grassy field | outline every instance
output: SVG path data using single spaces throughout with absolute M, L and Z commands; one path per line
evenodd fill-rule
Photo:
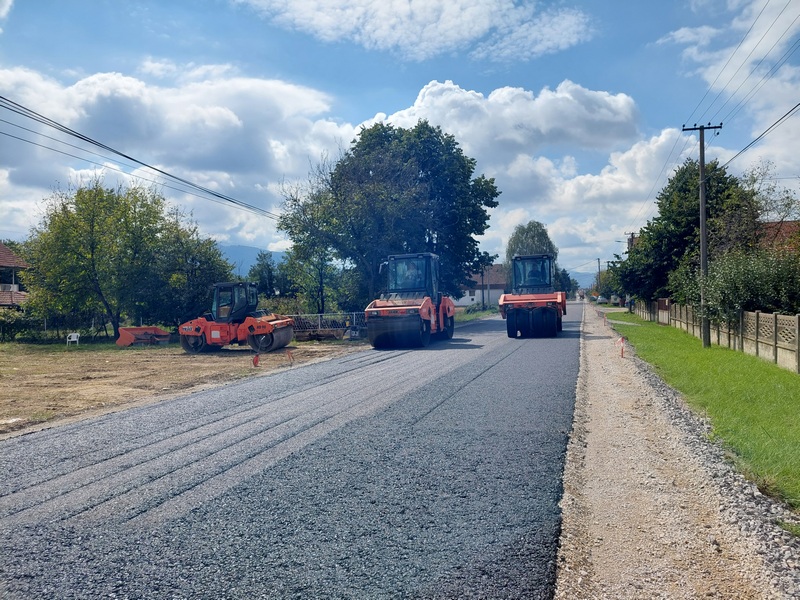
M 740 471 L 757 484 L 762 492 L 785 501 L 796 511 L 800 509 L 800 393 L 800 376 L 756 357 L 714 346 L 704 349 L 700 340 L 680 330 L 643 321 L 631 313 L 608 313 L 615 329 L 629 341 L 640 358 L 653 365 L 657 373 L 670 385 L 683 394 L 690 406 L 710 418 L 713 435 L 725 445 Z

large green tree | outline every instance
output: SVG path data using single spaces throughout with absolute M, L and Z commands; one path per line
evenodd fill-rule
M 259 294 L 269 298 L 275 295 L 276 279 L 276 265 L 273 259 L 271 252 L 263 251 L 259 251 L 255 264 L 252 265 L 248 273 L 248 280 L 257 283 Z
M 511 263 L 515 255 L 551 254 L 557 261 L 558 249 L 550 238 L 545 225 L 537 221 L 533 220 L 524 225 L 517 225 L 511 235 L 506 247 L 505 263 L 508 267 Z
M 176 211 L 168 213 L 163 197 L 154 189 L 137 186 L 114 189 L 104 188 L 98 179 L 73 191 L 58 191 L 45 200 L 42 220 L 25 244 L 26 259 L 32 266 L 23 275 L 31 297 L 31 308 L 43 315 L 71 313 L 92 314 L 99 310 L 111 324 L 116 338 L 124 318 L 174 324 L 197 309 L 200 296 L 207 297 L 208 286 L 216 279 L 229 279 L 231 269 L 213 242 L 201 240 L 195 228 L 185 226 L 183 217 Z
M 362 129 L 358 137 L 334 165 L 322 163 L 311 177 L 306 188 L 285 192 L 285 209 L 278 226 L 290 235 L 294 244 L 301 246 L 325 245 L 346 268 L 359 274 L 363 282 L 349 286 L 365 293 L 359 304 L 365 304 L 380 289 L 380 264 L 390 254 L 427 251 L 437 253 L 441 259 L 441 290 L 458 297 L 480 255 L 475 237 L 487 229 L 489 216 L 486 209 L 496 206 L 499 193 L 492 179 L 481 176 L 474 177 L 475 160 L 464 155 L 455 138 L 421 120 L 414 128 L 404 129 L 381 123 Z
M 678 275 L 696 272 L 699 261 L 700 233 L 699 198 L 699 162 L 687 159 L 657 196 L 658 215 L 645 226 L 624 261 L 620 261 L 612 268 L 616 279 L 626 292 L 647 300 L 674 295 L 686 277 Z M 730 174 L 715 161 L 706 164 L 706 200 L 709 260 L 731 251 L 752 248 L 757 240 L 759 211 L 755 191 L 740 184 L 740 180 Z

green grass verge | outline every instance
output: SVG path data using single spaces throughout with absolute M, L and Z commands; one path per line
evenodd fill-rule
M 482 318 L 500 314 L 496 306 L 482 311 L 468 311 L 458 310 L 455 314 L 455 322 L 466 322 Z
M 646 322 L 629 313 L 607 313 L 607 317 L 618 332 L 627 338 L 640 358 L 651 364 L 659 375 L 670 385 L 684 395 L 689 405 L 709 418 L 712 426 L 712 435 L 721 440 L 744 475 L 756 483 L 762 492 L 785 501 L 795 510 L 800 509 L 800 419 L 797 412 L 800 407 L 800 376 L 756 357 L 716 346 L 704 349 L 700 340 L 676 328 Z

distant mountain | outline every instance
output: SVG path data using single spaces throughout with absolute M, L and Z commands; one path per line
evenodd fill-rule
M 576 280 L 581 288 L 590 288 L 596 283 L 597 279 L 597 273 L 595 272 L 591 273 L 573 272 L 568 273 L 572 279 Z
M 250 269 L 257 261 L 258 254 L 263 250 L 255 247 L 240 245 L 220 245 L 220 248 L 225 258 L 234 265 L 234 274 L 245 278 Z M 273 261 L 277 264 L 283 261 L 285 257 L 285 252 L 271 252 Z

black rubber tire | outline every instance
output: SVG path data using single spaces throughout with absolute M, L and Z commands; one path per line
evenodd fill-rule
M 507 328 L 507 334 L 509 338 L 516 339 L 518 332 L 516 321 L 516 316 L 515 312 L 511 311 L 507 314 L 506 322 Z
M 269 351 L 274 342 L 273 334 L 266 334 L 264 335 L 248 335 L 247 338 L 248 345 L 255 351 L 259 353 Z
M 430 323 L 423 319 L 420 320 L 419 343 L 420 347 L 426 347 L 429 345 L 431 337 L 431 330 Z
M 197 354 L 208 350 L 208 346 L 205 338 L 205 334 L 201 334 L 200 336 L 191 336 L 181 335 L 180 340 L 181 346 L 186 353 L 193 354 Z
M 453 338 L 454 334 L 455 324 L 454 317 L 446 317 L 446 321 L 445 326 L 443 333 L 444 339 L 449 340 Z

